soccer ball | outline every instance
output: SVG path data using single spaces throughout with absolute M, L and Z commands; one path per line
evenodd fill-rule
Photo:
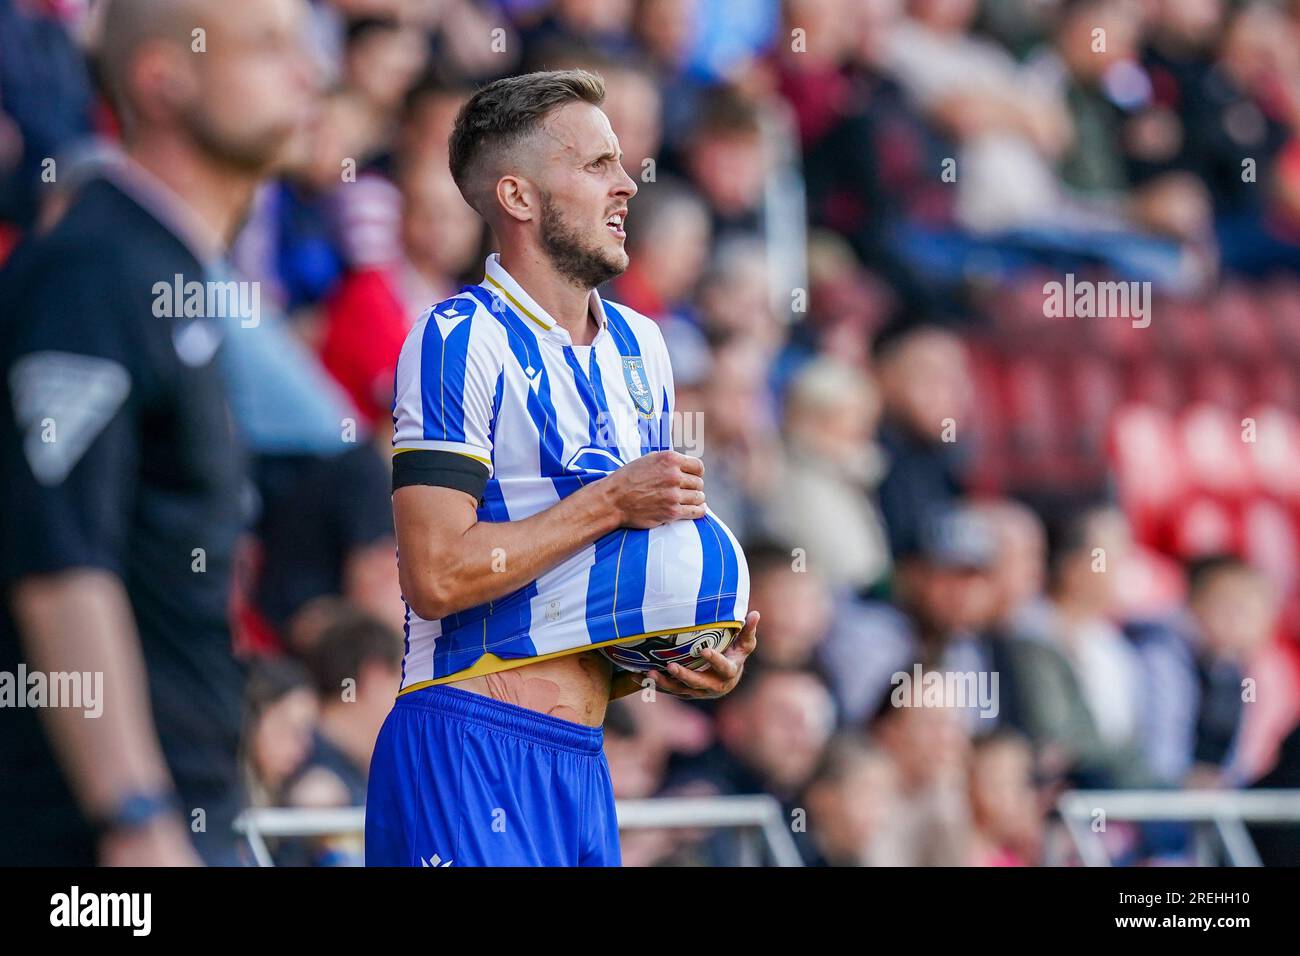
M 699 652 L 711 647 L 721 652 L 728 647 L 739 631 L 737 627 L 714 627 L 634 640 L 600 648 L 601 652 L 618 667 L 628 671 L 641 672 L 653 670 L 666 671 L 668 664 L 674 662 L 693 670 L 703 670 L 709 668 L 709 662 Z

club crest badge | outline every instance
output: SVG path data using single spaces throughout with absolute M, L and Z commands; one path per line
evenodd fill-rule
M 639 413 L 646 418 L 653 418 L 654 408 L 654 399 L 644 367 L 643 359 L 639 356 L 623 356 L 623 369 L 625 381 L 630 396 Z

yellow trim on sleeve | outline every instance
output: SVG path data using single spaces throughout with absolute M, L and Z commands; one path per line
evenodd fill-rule
M 394 457 L 399 454 L 412 451 L 435 450 L 440 450 L 466 457 L 483 464 L 491 468 L 491 462 L 487 459 L 481 457 L 467 452 L 459 451 L 453 451 L 449 449 L 432 449 L 410 448 L 395 448 L 393 452 Z
M 527 658 L 503 659 L 490 652 L 484 654 L 471 666 L 451 675 L 416 683 L 399 691 L 399 696 L 432 686 L 462 681 L 472 677 L 483 676 L 604 647 L 611 645 L 649 638 L 712 628 L 727 628 L 739 630 L 744 627 L 741 621 L 722 621 L 661 630 L 630 637 L 624 637 Z

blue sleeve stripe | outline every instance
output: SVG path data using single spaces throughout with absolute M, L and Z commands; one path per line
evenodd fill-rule
M 423 415 L 423 435 L 425 439 L 462 442 L 467 441 L 464 423 L 464 394 L 472 318 L 461 320 L 445 338 L 437 317 L 430 313 L 421 342 L 421 392 Z

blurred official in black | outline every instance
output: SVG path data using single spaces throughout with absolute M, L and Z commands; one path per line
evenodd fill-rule
M 223 257 L 260 179 L 275 170 L 308 117 L 314 76 L 301 44 L 305 4 L 298 0 L 111 0 L 104 10 L 97 50 L 98 73 L 122 126 L 124 156 L 78 192 L 54 230 L 19 247 L 0 279 L 0 466 L 7 505 L 0 512 L 0 672 L 103 674 L 102 716 L 69 707 L 0 709 L 0 864 L 83 864 L 170 865 L 236 862 L 231 822 L 239 807 L 237 756 L 242 678 L 231 647 L 228 611 L 234 545 L 249 516 L 243 460 L 235 437 L 217 361 L 224 337 L 240 334 L 241 320 L 227 315 L 177 315 L 157 285 L 225 280 Z

